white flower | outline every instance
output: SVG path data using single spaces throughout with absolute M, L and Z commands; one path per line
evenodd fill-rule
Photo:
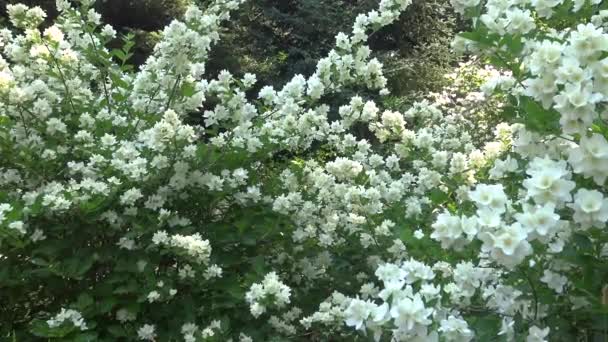
M 171 236 L 170 241 L 171 246 L 185 250 L 188 255 L 193 257 L 195 262 L 200 263 L 206 264 L 209 260 L 211 253 L 212 249 L 210 245 L 209 240 L 203 240 L 200 234 L 197 233 L 192 235 L 182 235 L 178 234 Z
M 335 160 L 326 164 L 327 171 L 333 174 L 337 178 L 342 180 L 351 179 L 357 176 L 363 169 L 361 163 L 344 158 L 340 157 Z
M 122 309 L 117 310 L 116 314 L 116 318 L 119 322 L 123 323 L 134 320 L 135 319 L 135 315 L 128 310 L 124 308 L 120 308 Z
M 507 227 L 501 233 L 494 237 L 494 247 L 501 249 L 504 254 L 509 255 L 513 255 L 519 244 L 526 239 L 527 235 L 523 229 L 521 229 L 521 225 L 517 224 L 512 225 Z
M 553 289 L 558 294 L 562 293 L 564 286 L 568 283 L 568 279 L 564 276 L 553 272 L 549 270 L 545 270 L 542 277 L 539 279 L 543 282 L 547 284 L 549 288 Z
M 275 272 L 271 272 L 266 275 L 261 284 L 257 283 L 252 284 L 249 291 L 246 293 L 245 297 L 250 306 L 250 310 L 253 316 L 257 318 L 266 311 L 266 307 L 259 302 L 265 298 L 271 298 L 273 304 L 280 308 L 290 303 L 291 289 L 280 281 L 277 274 Z
M 433 239 L 441 242 L 442 248 L 449 248 L 454 244 L 458 242 L 461 237 L 463 232 L 461 224 L 461 220 L 459 217 L 451 215 L 450 213 L 446 211 L 438 215 L 436 221 L 432 224 L 433 232 L 430 236 Z
M 372 302 L 368 301 L 364 301 L 359 299 L 353 299 L 348 307 L 344 312 L 345 316 L 345 323 L 349 326 L 353 326 L 357 331 L 365 327 L 365 321 L 367 320 L 375 306 Z
M 168 234 L 164 231 L 159 231 L 155 233 L 152 238 L 152 242 L 156 245 L 159 245 L 168 243 L 169 239 L 169 238 Z
M 137 334 L 139 339 L 142 340 L 154 341 L 156 337 L 155 329 L 155 325 L 146 324 L 144 325 L 138 329 Z
M 566 162 L 562 160 L 554 161 L 548 158 L 534 158 L 525 172 L 531 177 L 524 180 L 523 183 L 528 192 L 528 196 L 533 198 L 537 204 L 542 204 L 552 202 L 558 207 L 565 202 L 569 202 L 571 198 L 570 192 L 575 188 L 575 182 L 568 180 L 570 173 L 568 172 Z
M 556 226 L 561 216 L 555 213 L 555 205 L 551 203 L 544 204 L 546 205 L 533 207 L 527 206 L 524 207 L 525 211 L 522 213 L 515 214 L 515 217 L 520 224 L 529 232 L 534 232 L 542 237 L 548 236 Z
M 579 189 L 574 196 L 574 203 L 569 205 L 574 211 L 573 220 L 578 223 L 584 228 L 588 228 L 592 226 L 603 227 L 608 220 L 608 198 L 604 198 L 603 194 L 596 190 Z
M 105 37 L 106 38 L 113 38 L 116 36 L 116 32 L 112 26 L 108 24 L 105 24 L 101 31 L 101 35 Z
M 533 326 L 529 328 L 529 333 L 526 339 L 526 342 L 544 342 L 548 341 L 546 339 L 550 331 L 550 328 L 548 327 L 544 329 L 541 329 L 536 326 Z
M 533 30 L 536 26 L 529 10 L 522 10 L 516 7 L 514 7 L 506 11 L 506 32 L 513 34 L 525 34 Z
M 465 14 L 465 10 L 469 8 L 477 6 L 480 2 L 480 0 L 450 0 L 450 2 L 456 12 L 461 14 Z
M 437 220 L 433 223 L 432 227 L 434 230 L 430 237 L 441 242 L 443 248 L 450 248 L 461 249 L 467 242 L 467 240 L 471 241 L 478 232 L 478 226 L 483 223 L 476 217 L 467 217 L 465 216 L 457 217 L 450 214 L 446 211 L 438 215 Z M 463 236 L 464 233 L 467 236 Z
M 223 269 L 218 266 L 214 264 L 215 265 L 208 266 L 210 267 L 206 270 L 204 275 L 205 279 L 209 279 L 217 277 L 218 278 L 222 277 Z
M 151 291 L 147 296 L 147 298 L 148 302 L 152 303 L 156 301 L 160 298 L 160 293 L 156 291 Z
M 391 307 L 390 314 L 393 319 L 394 317 L 395 324 L 398 328 L 409 332 L 419 325 L 425 326 L 430 325 L 432 321 L 428 318 L 433 312 L 433 308 L 426 308 L 419 294 L 416 294 L 411 298 L 406 297 L 399 300 L 395 305 Z
M 474 333 L 469 328 L 467 322 L 460 318 L 455 317 L 450 315 L 447 319 L 441 320 L 440 325 L 438 331 L 442 333 L 441 335 L 446 341 L 450 341 L 467 342 L 473 339 Z
M 244 86 L 247 88 L 251 87 L 252 86 L 256 83 L 257 79 L 255 74 L 247 73 L 244 76 L 242 81 Z
M 490 179 L 500 179 L 504 177 L 506 173 L 511 173 L 517 171 L 518 167 L 518 163 L 517 160 L 512 158 L 509 156 L 504 160 L 495 160 L 492 168 L 489 172 Z
M 593 134 L 591 137 L 583 136 L 580 141 L 579 146 L 570 150 L 569 158 L 568 161 L 572 167 L 574 173 L 579 173 L 591 178 L 599 185 L 603 185 L 608 175 L 608 142 L 601 134 Z
M 386 283 L 394 282 L 403 280 L 405 276 L 405 272 L 398 266 L 394 264 L 389 263 L 385 263 L 385 264 L 378 266 L 375 272 L 376 277 L 380 280 Z
M 476 186 L 474 191 L 469 192 L 469 198 L 476 203 L 477 207 L 487 207 L 498 212 L 503 212 L 506 210 L 506 206 L 508 199 L 505 193 L 502 184 L 486 185 L 488 184 L 480 184 Z
M 506 335 L 508 341 L 513 339 L 514 331 L 514 327 L 515 321 L 510 317 L 504 317 L 501 322 L 501 327 L 497 335 L 499 336 L 504 335 Z
M 250 337 L 242 333 L 239 336 L 239 342 L 253 342 L 253 339 Z
M 52 318 L 46 321 L 50 328 L 54 328 L 62 325 L 65 321 L 69 321 L 76 327 L 83 331 L 88 329 L 83 317 L 78 311 L 72 309 L 68 309 L 62 308 L 60 312 Z
M 104 147 L 110 147 L 116 144 L 116 137 L 110 134 L 105 134 L 100 140 L 100 141 Z
M 267 104 L 273 103 L 277 96 L 276 92 L 273 88 L 272 86 L 264 86 L 260 91 L 258 97 L 258 98 L 263 100 Z
M 132 239 L 125 237 L 121 237 L 117 243 L 120 249 L 121 248 L 128 250 L 133 250 L 135 247 L 135 241 Z
M 48 27 L 44 32 L 44 36 L 48 38 L 50 40 L 57 43 L 63 41 L 64 35 L 62 31 L 55 25 Z
M 126 205 L 134 205 L 137 200 L 142 199 L 143 195 L 139 189 L 135 188 L 131 188 L 121 195 L 120 200 L 121 204 Z
M 250 305 L 250 311 L 253 317 L 254 316 L 256 318 L 263 314 L 265 311 L 266 313 L 266 307 L 257 302 L 255 302 Z
M 23 222 L 21 221 L 14 221 L 8 224 L 8 228 L 18 231 L 21 234 L 25 234 L 26 232 L 25 226 Z
M 426 301 L 432 300 L 441 296 L 440 294 L 441 290 L 441 286 L 437 286 L 430 284 L 422 284 L 419 292 L 423 297 Z
M 523 261 L 525 257 L 532 253 L 532 249 L 530 245 L 526 240 L 528 235 L 519 222 L 517 222 L 509 226 L 504 227 L 493 233 L 487 232 L 480 233 L 479 237 L 484 243 L 481 250 L 485 252 L 490 252 L 490 256 L 499 263 L 509 268 L 512 268 Z
M 308 83 L 307 91 L 307 95 L 316 100 L 317 99 L 321 98 L 325 91 L 325 87 L 324 85 L 318 77 L 313 75 L 313 76 L 309 78 Z
M 60 119 L 56 118 L 50 118 L 46 123 L 47 127 L 46 132 L 51 135 L 56 135 L 54 134 L 58 132 L 66 134 L 67 132 L 67 127 L 65 123 Z
M 13 208 L 10 204 L 6 203 L 0 203 L 0 223 L 2 223 L 6 218 L 5 213 L 13 210 Z

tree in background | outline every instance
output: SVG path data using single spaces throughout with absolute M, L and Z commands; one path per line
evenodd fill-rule
M 608 203 L 606 183 L 608 176 L 608 3 L 596 0 L 563 2 L 451 0 L 455 10 L 472 20 L 471 31 L 460 34 L 452 43 L 456 50 L 478 56 L 450 74 L 451 86 L 434 95 L 435 103 L 425 100 L 394 109 L 416 95 L 385 97 L 391 93 L 379 59 L 370 51 L 369 38 L 384 55 L 394 43 L 390 29 L 411 0 L 381 0 L 377 9 L 356 17 L 352 30 L 335 35 L 335 45 L 307 77 L 298 73 L 283 85 L 256 87 L 257 76 L 207 67 L 210 48 L 225 35 L 222 25 L 242 0 L 215 0 L 204 9 L 190 5 L 182 18 L 167 25 L 146 62 L 135 67 L 129 63 L 134 43 L 127 37 L 119 49 L 108 47 L 117 34 L 85 0 L 76 6 L 67 0 L 56 1 L 60 16 L 49 26 L 40 7 L 9 6 L 11 29 L 0 29 L 0 321 L 0 338 L 16 341 L 33 340 L 33 336 L 68 341 L 314 341 L 507 341 L 606 340 L 608 305 Z M 388 39 L 378 38 L 384 26 Z
M 296 74 L 309 74 L 314 72 L 316 61 L 324 56 L 332 47 L 336 33 L 348 31 L 356 16 L 374 8 L 376 1 L 372 0 L 253 0 L 245 3 L 243 9 L 222 33 L 223 39 L 211 53 L 207 74 L 216 75 L 223 69 L 256 73 L 262 84 L 282 84 Z M 444 76 L 456 62 L 455 56 L 449 54 L 449 43 L 454 36 L 456 27 L 455 16 L 447 0 L 415 0 L 400 19 L 382 30 L 371 38 L 370 45 L 385 64 L 393 92 L 397 95 L 417 94 L 423 91 L 439 89 L 445 82 Z M 167 25 L 172 18 L 180 18 L 193 0 L 103 0 L 94 4 L 104 20 L 123 34 L 133 33 L 136 41 L 131 62 L 137 65 L 142 64 L 159 38 L 158 31 Z M 6 18 L 6 4 L 21 2 L 29 6 L 39 6 L 48 13 L 47 22 L 56 16 L 55 0 L 2 0 L 0 4 L 0 18 Z M 210 0 L 196 0 L 205 6 Z
M 296 74 L 306 74 L 314 72 L 316 61 L 327 53 L 332 47 L 335 35 L 340 32 L 348 31 L 356 16 L 373 8 L 376 1 L 366 0 L 265 0 L 246 2 L 246 8 L 232 24 L 234 30 L 219 45 L 212 56 L 209 66 L 220 69 L 225 61 L 245 72 L 256 72 L 264 84 L 281 84 Z M 455 57 L 449 54 L 449 43 L 453 37 L 456 27 L 455 16 L 447 0 L 416 0 L 406 11 L 399 21 L 384 28 L 370 39 L 370 46 L 386 65 L 393 92 L 400 95 L 426 90 L 437 90 L 439 86 L 445 84 L 444 76 L 455 63 Z

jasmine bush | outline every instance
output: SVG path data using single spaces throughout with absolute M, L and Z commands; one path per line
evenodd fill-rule
M 263 86 L 254 102 L 245 95 L 257 82 L 254 74 L 235 76 L 225 70 L 212 80 L 203 77 L 210 48 L 220 37 L 218 29 L 242 0 L 215 0 L 204 11 L 195 6 L 166 27 L 153 53 L 139 71 L 128 65 L 133 43 L 127 36 L 121 49 L 104 48 L 116 34 L 92 8 L 92 0 L 81 0 L 76 8 L 67 0 L 57 0 L 59 16 L 53 26 L 38 29 L 46 14 L 38 8 L 12 4 L 7 10 L 14 30 L 0 30 L 0 149 L 0 235 L 1 337 L 14 339 L 190 341 L 366 341 L 568 340 L 596 336 L 605 328 L 608 199 L 604 197 L 608 166 L 605 109 L 608 38 L 603 23 L 607 12 L 595 1 L 452 1 L 456 11 L 473 20 L 473 31 L 461 34 L 453 43 L 454 50 L 478 55 L 477 61 L 494 65 L 471 69 L 484 83 L 479 92 L 455 77 L 451 89 L 465 92 L 460 97 L 447 90 L 400 111 L 356 94 L 340 106 L 329 106 L 325 100 L 347 88 L 389 94 L 382 66 L 365 43 L 371 34 L 398 19 L 410 0 L 381 0 L 378 9 L 358 16 L 350 34 L 337 34 L 335 48 L 319 61 L 312 76 L 296 75 L 282 87 Z M 191 123 L 192 113 L 203 108 L 200 124 Z

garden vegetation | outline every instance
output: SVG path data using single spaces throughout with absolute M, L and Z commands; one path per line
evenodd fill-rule
M 243 5 L 242 0 L 214 0 L 205 6 L 189 5 L 182 17 L 165 26 L 152 52 L 139 67 L 131 64 L 135 44 L 133 35 L 119 36 L 113 27 L 103 23 L 91 0 L 56 0 L 57 15 L 48 23 L 41 7 L 12 4 L 7 7 L 10 28 L 0 29 L 0 314 L 0 338 L 12 341 L 278 341 L 580 341 L 608 338 L 608 140 L 608 3 L 594 0 L 451 0 L 452 9 L 471 29 L 454 37 L 450 53 L 444 41 L 430 38 L 435 49 L 419 49 L 417 57 L 401 63 L 402 70 L 428 69 L 411 75 L 436 75 L 450 68 L 448 76 L 402 98 L 391 94 L 390 85 L 410 86 L 384 74 L 383 65 L 391 59 L 376 56 L 368 44 L 407 10 L 412 0 L 381 0 L 376 8 L 356 16 L 349 33 L 337 33 L 329 51 L 308 72 L 260 85 L 255 73 L 206 72 L 211 49 L 221 38 L 220 30 Z M 428 51 L 454 59 L 433 67 L 419 61 Z M 465 54 L 465 63 L 455 63 L 457 54 Z M 456 21 L 444 20 L 445 27 L 455 28 Z

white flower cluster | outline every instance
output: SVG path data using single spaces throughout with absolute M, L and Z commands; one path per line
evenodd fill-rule
M 153 127 L 148 130 L 140 132 L 140 141 L 152 150 L 163 151 L 167 148 L 167 145 L 172 145 L 177 142 L 192 143 L 197 137 L 193 127 L 188 125 L 183 124 L 177 114 L 173 110 L 169 109 L 164 114 L 162 120 L 158 121 Z
M 199 337 L 203 339 L 207 339 L 212 337 L 216 335 L 215 330 L 221 330 L 221 323 L 218 319 L 210 323 L 206 328 L 202 329 L 194 323 L 187 323 L 181 326 L 181 333 L 183 334 L 183 338 L 185 342 L 196 342 Z
M 368 330 L 372 332 L 375 341 L 380 341 L 385 330 L 390 332 L 392 341 L 439 341 L 439 339 L 450 341 L 469 341 L 473 339 L 474 333 L 456 310 L 449 310 L 441 306 L 442 288 L 432 283 L 436 276 L 434 269 L 414 260 L 408 260 L 399 265 L 388 263 L 379 266 L 374 274 L 382 283 L 381 290 L 375 289 L 371 295 L 382 303 L 370 299 L 348 298 L 335 293 L 329 301 L 321 304 L 320 311 L 301 321 L 306 327 L 314 323 L 330 324 L 334 319 L 340 319 L 347 325 L 359 330 Z M 467 288 L 463 285 L 469 281 L 472 285 L 472 293 L 468 294 L 468 298 L 472 297 L 475 291 L 483 283 L 476 278 L 480 269 L 470 266 L 466 272 L 462 272 L 461 264 L 455 270 L 454 280 L 459 282 L 446 285 L 443 291 L 453 294 L 454 298 L 458 297 L 457 292 L 466 295 Z M 369 286 L 365 285 L 361 288 L 362 295 L 367 296 Z M 484 281 L 489 279 L 489 272 L 485 272 Z M 438 264 L 437 270 L 444 268 Z
M 278 276 L 275 272 L 271 272 L 266 275 L 261 283 L 256 283 L 252 284 L 245 297 L 250 306 L 251 314 L 256 318 L 266 312 L 269 306 L 275 306 L 280 309 L 290 303 L 291 290 L 288 286 L 281 282 Z
M 60 312 L 46 322 L 50 328 L 54 328 L 62 325 L 66 321 L 71 323 L 75 327 L 83 331 L 88 329 L 85 321 L 80 312 L 72 309 L 68 309 L 62 308 Z
M 556 161 L 546 158 L 534 158 L 526 171 L 529 177 L 524 180 L 522 184 L 525 190 L 521 192 L 521 196 L 517 203 L 513 203 L 507 197 L 501 184 L 490 185 L 479 184 L 467 197 L 476 204 L 477 210 L 475 217 L 456 217 L 448 213 L 441 213 L 433 225 L 434 232 L 431 237 L 442 242 L 443 247 L 459 247 L 476 237 L 483 242 L 482 252 L 486 253 L 495 261 L 507 267 L 512 268 L 520 263 L 528 256 L 532 254 L 532 248 L 530 242 L 536 240 L 547 245 L 555 252 L 559 252 L 571 234 L 571 228 L 561 220 L 557 210 L 564 207 L 566 203 L 574 209 L 573 220 L 584 228 L 592 226 L 602 226 L 608 221 L 603 196 L 598 190 L 579 189 L 573 200 L 571 192 L 575 187 L 575 183 L 569 179 L 571 175 L 567 169 L 565 161 Z M 513 215 L 517 222 L 509 223 L 504 221 L 504 216 Z M 522 212 L 516 212 L 515 207 L 522 207 Z M 534 201 L 534 206 L 528 203 L 529 198 Z M 462 238 L 463 233 L 467 234 L 467 239 Z
M 580 140 L 578 145 L 570 150 L 568 161 L 572 167 L 574 173 L 581 174 L 587 178 L 592 178 L 598 186 L 602 186 L 605 182 L 608 175 L 608 142 L 604 136 L 597 134 L 593 134 L 589 137 L 584 135 Z
M 13 210 L 13 208 L 10 204 L 6 203 L 2 203 L 1 205 L 0 203 L 0 223 L 1 223 L 6 220 L 6 214 L 4 214 Z
M 145 324 L 140 327 L 137 332 L 138 338 L 138 339 L 146 341 L 155 341 L 157 335 L 156 334 L 156 327 L 153 325 L 149 324 Z
M 522 298 L 522 293 L 514 288 L 501 283 L 501 272 L 497 269 L 481 266 L 475 266 L 469 262 L 462 262 L 453 267 L 441 261 L 430 267 L 413 259 L 400 264 L 383 264 L 376 269 L 376 276 L 383 284 L 371 292 L 372 299 L 349 298 L 337 293 L 321 305 L 319 311 L 300 321 L 307 329 L 313 324 L 323 324 L 335 330 L 342 322 L 355 329 L 371 332 L 375 341 L 380 341 L 385 332 L 389 332 L 393 341 L 472 341 L 476 335 L 463 317 L 463 313 L 481 309 L 472 305 L 472 299 L 480 294 L 486 301 L 484 310 L 496 311 L 503 315 L 501 331 L 497 335 L 505 335 L 512 340 L 514 333 L 512 316 L 518 315 L 529 318 L 535 317 L 529 300 Z M 541 337 L 548 335 L 549 328 L 540 329 L 536 327 L 530 329 L 530 338 Z M 366 298 L 372 285 L 363 285 L 360 292 Z M 543 312 L 537 312 L 540 318 Z M 444 281 L 444 285 L 436 285 Z
M 209 6 L 205 12 L 193 5 L 188 8 L 184 16 L 185 22 L 174 20 L 163 30 L 161 41 L 155 46 L 153 55 L 148 58 L 142 69 L 132 81 L 133 91 L 128 95 L 134 109 L 142 111 L 147 114 L 159 108 L 174 109 L 180 114 L 184 114 L 189 110 L 194 110 L 201 105 L 205 98 L 206 80 L 199 80 L 205 69 L 205 62 L 212 44 L 219 40 L 218 30 L 222 21 L 229 19 L 229 12 L 239 6 L 244 1 L 240 0 L 218 0 Z M 185 97 L 177 94 L 175 90 L 186 84 L 193 88 L 193 95 Z
M 160 245 L 172 247 L 183 251 L 195 261 L 200 264 L 208 264 L 212 249 L 208 240 L 204 240 L 198 232 L 192 235 L 183 235 L 177 234 L 169 236 L 165 231 L 157 231 L 152 238 L 152 242 L 156 245 Z
M 344 244 L 346 240 L 341 232 L 356 236 L 364 248 L 393 240 L 394 224 L 386 226 L 381 218 L 383 213 L 405 202 L 405 217 L 420 217 L 432 208 L 431 190 L 449 191 L 448 183 L 459 181 L 474 184 L 476 171 L 504 153 L 510 147 L 510 128 L 498 129 L 495 136 L 496 141 L 477 149 L 467 132 L 472 129 L 466 119 L 456 112 L 446 116 L 434 105 L 422 101 L 403 114 L 396 112 L 385 113 L 371 120 L 370 125 L 382 140 L 386 127 L 399 127 L 394 129 L 393 153 L 387 156 L 376 154 L 369 142 L 347 134 L 330 141 L 340 153 L 334 160 L 321 164 L 311 161 L 296 165 L 291 170 L 283 172 L 282 182 L 285 193 L 274 198 L 273 209 L 279 213 L 291 215 L 298 226 L 292 237 L 295 242 L 312 241 L 321 246 L 332 246 Z M 411 130 L 404 128 L 406 119 L 416 123 Z M 476 234 L 475 226 L 466 229 L 471 238 Z
M 13 196 L 24 205 L 23 214 L 33 222 L 40 217 L 54 219 L 76 211 L 99 214 L 99 223 L 121 232 L 113 242 L 122 252 L 133 254 L 144 250 L 139 242 L 152 240 L 153 245 L 170 248 L 187 263 L 169 267 L 181 281 L 200 276 L 207 280 L 221 276 L 223 270 L 217 265 L 208 266 L 211 254 L 210 242 L 191 230 L 192 221 L 180 211 L 185 202 L 203 191 L 219 199 L 203 216 L 212 222 L 222 217 L 232 195 L 240 205 L 272 201 L 242 166 L 210 170 L 218 161 L 212 155 L 225 147 L 254 153 L 262 148 L 279 150 L 309 146 L 313 141 L 340 141 L 348 125 L 344 122 L 329 124 L 327 117 L 330 107 L 314 104 L 326 93 L 339 91 L 343 85 L 360 83 L 386 93 L 386 78 L 382 75 L 381 64 L 364 44 L 369 34 L 394 21 L 410 2 L 403 0 L 382 0 L 378 11 L 359 16 L 350 35 L 341 34 L 336 37 L 336 48 L 318 64 L 317 71 L 309 79 L 298 75 L 281 89 L 263 88 L 259 97 L 270 107 L 262 114 L 243 92 L 255 83 L 255 75 L 246 75 L 237 89 L 229 72 L 222 72 L 216 80 L 200 80 L 209 49 L 219 38 L 219 25 L 241 1 L 217 0 L 203 12 L 193 5 L 185 13 L 183 22 L 174 21 L 163 31 L 160 42 L 139 72 L 132 74 L 123 70 L 108 56 L 106 70 L 86 58 L 91 55 L 111 56 L 102 44 L 116 34 L 111 26 L 100 26 L 100 15 L 93 10 L 91 1 L 80 1 L 81 11 L 65 1 L 57 1 L 60 18 L 41 35 L 36 28 L 45 14 L 38 9 L 19 5 L 8 8 L 14 26 L 28 29 L 22 34 L 2 30 L 0 49 L 0 95 L 8 100 L 0 104 L 3 115 L 11 124 L 5 135 L 25 152 L 19 158 L 41 156 L 49 162 L 42 174 L 26 172 L 19 167 L 1 170 L 2 186 L 19 185 Z M 209 146 L 197 142 L 204 128 L 185 124 L 181 119 L 184 114 L 199 107 L 209 94 L 219 98 L 218 107 L 205 113 L 205 123 L 221 132 L 209 138 Z M 344 157 L 327 169 L 339 177 L 351 178 L 364 171 L 362 162 Z M 378 112 L 376 105 L 370 101 L 352 110 L 359 111 L 356 121 L 374 121 Z M 270 274 L 262 287 L 280 303 L 289 302 L 289 287 L 274 292 Z M 33 241 L 53 240 L 64 232 L 34 228 L 30 237 Z M 139 339 L 154 340 L 157 334 L 155 324 L 145 324 L 138 331 Z M 316 269 L 329 266 L 328 257 L 318 258 L 305 274 L 312 277 Z M 293 330 L 289 324 L 297 315 L 274 320 L 278 330 Z M 157 303 L 163 297 L 157 289 L 143 294 L 149 304 Z M 27 221 L 13 221 L 8 226 L 26 234 Z M 138 260 L 138 272 L 158 268 L 146 266 L 151 260 Z M 399 125 L 399 115 L 395 113 L 392 119 L 387 115 L 384 124 Z M 136 319 L 122 310 L 116 316 L 122 321 Z M 188 263 L 203 264 L 207 270 L 197 273 Z M 290 205 L 299 203 L 297 195 L 289 195 L 286 202 Z M 369 190 L 370 204 L 378 195 L 375 190 Z M 396 186 L 390 190 L 393 198 L 402 189 Z M 253 125 L 251 121 L 267 118 L 262 125 Z M 285 207 L 277 195 L 276 208 Z M 8 203 L 2 215 L 13 209 Z
M 16 5 L 9 4 L 6 8 L 9 17 L 11 22 L 15 27 L 22 28 L 29 28 L 36 27 L 41 24 L 46 17 L 46 13 L 38 6 L 30 8 L 22 4 L 14 4 Z

